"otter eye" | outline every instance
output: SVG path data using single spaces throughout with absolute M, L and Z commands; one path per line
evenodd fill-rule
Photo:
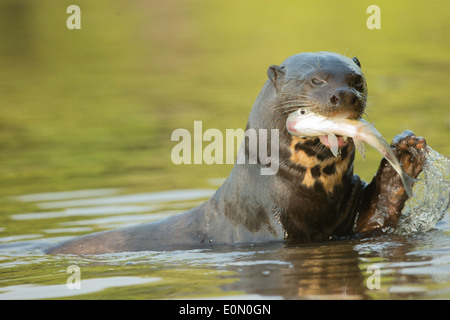
M 325 82 L 326 81 L 318 78 L 312 78 L 311 82 L 313 83 L 311 84 L 318 85 L 323 85 Z
M 353 80 L 353 86 L 359 89 L 360 89 L 364 86 L 363 79 L 360 75 L 356 76 Z

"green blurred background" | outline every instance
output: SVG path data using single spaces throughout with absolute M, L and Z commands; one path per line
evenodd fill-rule
M 164 190 L 207 186 L 209 178 L 227 177 L 232 165 L 173 165 L 170 156 L 175 143 L 170 140 L 172 130 L 186 128 L 192 132 L 194 120 L 203 120 L 203 129 L 244 128 L 251 108 L 266 78 L 267 66 L 279 64 L 290 55 L 305 51 L 331 51 L 358 57 L 366 74 L 369 90 L 368 120 L 373 122 L 387 140 L 408 128 L 426 139 L 431 147 L 449 157 L 450 119 L 449 103 L 450 63 L 450 2 L 446 0 L 351 1 L 185 0 L 146 1 L 104 0 L 39 1 L 1 0 L 0 12 L 0 197 L 41 192 L 112 187 L 122 187 L 134 190 Z M 369 149 L 365 163 L 357 154 L 356 172 L 367 180 L 373 176 L 381 156 Z M 81 8 L 81 30 L 70 30 L 66 28 L 67 6 L 75 4 Z M 381 9 L 381 30 L 368 30 L 366 7 L 376 3 Z M 15 211 L 14 205 L 4 199 L 0 212 Z

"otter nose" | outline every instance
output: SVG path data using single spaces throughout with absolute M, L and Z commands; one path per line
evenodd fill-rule
M 337 107 L 342 105 L 353 106 L 357 106 L 360 102 L 358 97 L 352 91 L 346 90 L 340 90 L 331 96 L 330 101 L 332 105 Z
M 332 97 L 330 99 L 331 104 L 333 105 L 337 105 L 339 103 L 339 99 L 336 95 L 332 95 Z

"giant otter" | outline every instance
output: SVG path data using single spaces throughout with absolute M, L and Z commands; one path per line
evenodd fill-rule
M 358 58 L 351 59 L 334 52 L 299 53 L 287 59 L 279 66 L 269 66 L 268 77 L 250 113 L 246 129 L 279 129 L 279 169 L 275 175 L 262 175 L 260 169 L 265 166 L 258 158 L 257 164 L 235 164 L 228 178 L 210 199 L 198 206 L 181 214 L 159 221 L 116 230 L 101 232 L 73 239 L 49 249 L 47 253 L 95 254 L 111 252 L 197 248 L 226 244 L 262 243 L 280 241 L 291 243 L 328 240 L 337 238 L 371 234 L 384 231 L 388 228 L 395 228 L 397 221 L 407 197 L 400 178 L 390 165 L 383 159 L 373 180 L 368 185 L 353 173 L 354 145 L 350 140 L 347 144 L 339 137 L 340 154 L 335 158 L 325 142 L 318 137 L 301 138 L 290 136 L 285 127 L 287 115 L 300 107 L 307 107 L 324 116 L 330 116 L 345 112 L 352 118 L 360 118 L 364 113 L 367 97 L 367 86 Z M 394 139 L 391 145 L 406 173 L 415 178 L 421 172 L 427 147 L 424 139 L 416 137 L 412 132 L 406 131 Z M 249 158 L 249 149 L 244 147 L 245 156 Z M 270 147 L 270 139 L 266 142 Z

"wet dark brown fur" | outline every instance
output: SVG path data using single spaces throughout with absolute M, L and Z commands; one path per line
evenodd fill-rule
M 381 164 L 372 182 L 367 184 L 352 172 L 355 150 L 351 138 L 336 157 L 315 137 L 307 138 L 292 137 L 285 128 L 287 116 L 300 107 L 309 108 L 315 112 L 327 116 L 343 113 L 354 119 L 360 118 L 364 113 L 367 97 L 367 86 L 358 60 L 327 52 L 294 54 L 279 66 L 268 67 L 268 78 L 249 115 L 246 129 L 279 129 L 279 168 L 275 175 L 261 175 L 260 169 L 267 166 L 260 161 L 256 164 L 236 164 L 226 181 L 208 201 L 184 213 L 161 221 L 79 237 L 47 250 L 51 253 L 94 254 L 108 252 L 154 250 L 207 247 L 223 244 L 266 243 L 273 241 L 301 242 L 318 241 L 382 232 L 389 228 L 395 228 L 397 221 L 407 197 L 399 176 L 384 159 Z M 393 140 L 392 147 L 407 174 L 416 178 L 424 164 L 426 145 L 425 140 L 414 136 L 412 132 L 406 131 Z M 244 157 L 249 158 L 249 149 L 246 145 Z M 266 143 L 270 153 L 270 138 Z

